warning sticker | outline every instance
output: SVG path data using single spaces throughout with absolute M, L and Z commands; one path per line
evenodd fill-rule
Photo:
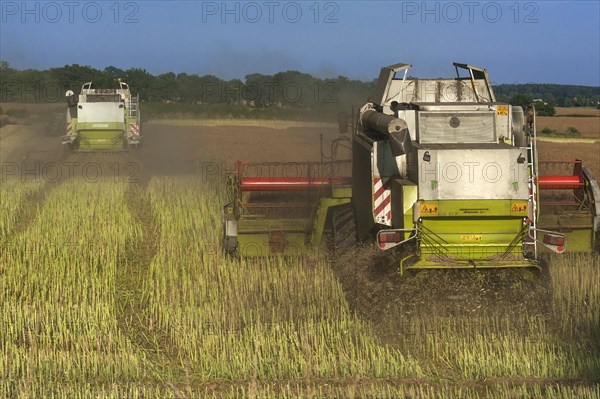
M 420 211 L 421 215 L 437 215 L 438 213 L 438 205 L 436 204 L 431 204 L 421 203 L 420 206 Z
M 497 115 L 502 116 L 507 116 L 508 114 L 508 106 L 504 105 L 499 105 L 497 108 Z
M 511 213 L 522 213 L 527 212 L 527 202 L 513 202 L 511 206 Z

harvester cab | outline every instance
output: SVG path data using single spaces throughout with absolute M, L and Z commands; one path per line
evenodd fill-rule
M 66 134 L 61 137 L 61 141 L 69 150 L 88 151 L 106 150 L 111 151 L 118 151 L 132 148 L 136 149 L 140 147 L 142 139 L 140 120 L 139 101 L 139 95 L 133 96 L 127 83 L 118 81 L 119 88 L 113 89 L 106 89 L 94 88 L 92 82 L 83 83 L 79 97 L 70 89 L 65 94 L 68 107 L 66 117 Z

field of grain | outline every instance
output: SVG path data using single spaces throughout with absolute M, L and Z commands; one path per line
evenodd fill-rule
M 297 157 L 318 157 L 318 132 L 296 128 L 278 130 L 209 126 L 189 127 L 147 124 L 144 151 L 135 155 L 65 154 L 40 125 L 2 127 L 0 137 L 3 152 L 0 203 L 0 397 L 226 398 L 443 398 L 600 398 L 600 257 L 587 255 L 549 258 L 543 273 L 423 272 L 399 281 L 394 266 L 373 261 L 365 247 L 336 262 L 320 249 L 299 258 L 238 259 L 225 257 L 220 247 L 222 206 L 226 200 L 223 173 L 234 159 L 261 154 L 269 158 L 292 147 Z M 52 162 L 73 172 L 51 180 L 48 165 Z M 272 148 L 261 153 L 261 137 L 272 139 Z M 93 162 L 101 175 L 83 172 Z M 555 156 L 550 142 L 540 153 Z M 338 133 L 324 131 L 326 144 Z M 188 154 L 198 157 L 190 164 Z

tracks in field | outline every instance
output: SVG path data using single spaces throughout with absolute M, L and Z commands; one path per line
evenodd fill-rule
M 153 328 L 149 322 L 150 312 L 147 296 L 145 290 L 145 283 L 148 278 L 148 270 L 158 248 L 160 233 L 153 217 L 151 204 L 146 189 L 147 181 L 142 184 L 131 184 L 125 194 L 126 203 L 131 213 L 142 228 L 142 238 L 129 246 L 125 258 L 117 265 L 116 276 L 116 295 L 117 319 L 119 327 L 132 343 L 145 354 L 152 372 L 164 375 L 163 367 L 172 370 L 178 366 L 175 346 L 171 344 L 166 332 Z
M 16 222 L 12 230 L 6 238 L 9 239 L 12 237 L 20 234 L 28 229 L 35 219 L 38 209 L 42 206 L 45 201 L 46 196 L 52 188 L 46 183 L 37 190 L 25 197 L 16 217 Z
M 461 376 L 458 370 L 432 358 L 428 353 L 416 352 L 411 344 L 414 333 L 414 326 L 428 325 L 430 329 L 434 320 L 448 321 L 456 319 L 475 320 L 488 317 L 511 319 L 511 328 L 527 335 L 530 317 L 542 317 L 549 326 L 552 322 L 552 286 L 546 269 L 541 273 L 536 271 L 517 269 L 487 270 L 424 270 L 399 276 L 399 256 L 384 253 L 367 244 L 349 250 L 336 258 L 331 264 L 335 274 L 341 284 L 350 307 L 361 319 L 369 321 L 381 343 L 412 354 L 428 372 L 434 372 L 445 381 L 461 381 Z
M 518 269 L 480 270 L 475 269 L 435 270 L 423 270 L 415 272 L 408 272 L 401 278 L 399 274 L 399 260 L 400 256 L 381 252 L 370 245 L 361 245 L 338 256 L 332 265 L 335 275 L 341 283 L 348 302 L 358 315 L 371 321 L 376 325 L 398 321 L 399 317 L 422 316 L 432 316 L 451 317 L 488 315 L 492 311 L 495 315 L 520 316 L 549 316 L 552 308 L 551 302 L 552 296 L 551 282 L 546 268 L 542 273 L 533 270 Z M 402 325 L 395 325 L 393 329 L 397 330 Z
M 0 248 L 3 250 L 11 239 L 26 231 L 34 222 L 39 209 L 44 205 L 47 196 L 59 183 L 52 183 L 46 182 L 36 190 L 24 197 L 16 215 L 16 221 L 12 229 L 4 236 L 0 237 Z M 11 198 L 4 198 L 3 201 L 11 201 Z M 60 242 L 54 242 L 55 244 L 60 245 Z
M 143 289 L 144 281 L 147 277 L 147 270 L 157 249 L 157 234 L 156 227 L 153 221 L 151 208 L 144 187 L 130 186 L 125 193 L 125 197 L 129 210 L 142 228 L 142 238 L 129 244 L 126 256 L 117 266 L 116 275 L 116 288 L 117 312 L 119 326 L 122 330 L 134 343 L 150 352 L 155 350 L 152 340 L 152 335 L 149 331 L 145 319 L 147 305 L 144 301 L 144 294 Z

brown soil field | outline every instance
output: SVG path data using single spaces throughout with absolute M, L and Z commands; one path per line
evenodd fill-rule
M 535 119 L 537 120 L 538 134 L 544 128 L 548 128 L 559 131 L 564 131 L 570 127 L 574 127 L 580 132 L 582 137 L 600 139 L 600 109 L 575 107 L 555 107 L 556 115 L 552 117 L 540 116 Z M 573 115 L 582 115 L 580 116 L 571 116 Z
M 538 135 L 541 132 L 543 128 L 548 128 L 560 131 L 564 131 L 569 127 L 575 127 L 580 132 L 582 137 L 600 139 L 600 116 L 592 117 L 555 116 L 551 117 L 540 116 L 536 118 Z
M 569 115 L 592 115 L 600 117 L 600 109 L 595 108 L 583 107 L 555 107 L 556 112 L 556 116 Z
M 200 172 L 212 169 L 216 163 L 220 172 L 231 171 L 237 160 L 253 162 L 270 161 L 293 162 L 320 161 L 320 136 L 323 136 L 323 152 L 329 155 L 331 142 L 342 137 L 334 127 L 295 127 L 280 129 L 255 126 L 238 126 L 168 125 L 148 122 L 142 126 L 145 138 L 143 150 L 133 156 L 133 160 L 144 175 Z M 25 109 L 28 113 L 27 125 L 7 125 L 0 132 L 0 157 L 3 162 L 28 162 L 40 166 L 39 162 L 59 162 L 89 159 L 89 154 L 65 154 L 59 142 L 60 132 L 48 132 L 47 120 L 53 112 L 60 112 L 64 109 L 62 104 L 10 104 L 4 103 L 0 105 L 3 110 Z M 595 176 L 600 177 L 600 142 L 589 143 L 549 142 L 539 140 L 538 144 L 539 160 L 565 160 L 582 159 L 592 170 Z M 587 130 L 589 137 L 600 138 L 600 116 L 596 118 L 538 117 L 538 126 L 571 126 L 570 121 L 583 132 L 586 125 L 593 130 Z M 132 155 L 116 154 L 103 154 L 102 158 L 112 162 L 116 159 L 125 163 L 132 161 Z M 574 108 L 561 108 L 560 112 L 588 112 L 588 109 Z M 342 150 L 338 159 L 350 158 L 350 151 Z
M 238 160 L 251 162 L 272 161 L 291 162 L 320 161 L 320 138 L 322 134 L 324 153 L 329 154 L 331 142 L 341 136 L 334 127 L 296 127 L 281 129 L 252 126 L 175 126 L 158 123 L 143 123 L 144 145 L 143 151 L 123 153 L 66 153 L 62 147 L 59 138 L 62 132 L 50 131 L 48 121 L 52 113 L 62 110 L 54 105 L 26 104 L 22 107 L 11 104 L 1 104 L 3 111 L 11 109 L 27 109 L 26 120 L 16 119 L 17 124 L 5 125 L 0 132 L 0 161 L 13 173 L 8 164 L 16 165 L 18 174 L 39 171 L 50 164 L 62 167 L 62 177 L 78 172 L 68 171 L 73 162 L 82 167 L 89 161 L 100 163 L 103 173 L 114 173 L 112 164 L 117 163 L 120 171 L 134 162 L 136 172 L 145 180 L 152 175 L 231 172 Z M 350 157 L 349 151 L 340 151 L 339 158 Z
M 65 112 L 66 105 L 63 103 L 10 103 L 3 102 L 5 103 L 0 103 L 0 107 L 1 107 L 3 111 L 14 110 L 24 110 L 33 114 L 39 113 L 44 114 L 48 112 Z

